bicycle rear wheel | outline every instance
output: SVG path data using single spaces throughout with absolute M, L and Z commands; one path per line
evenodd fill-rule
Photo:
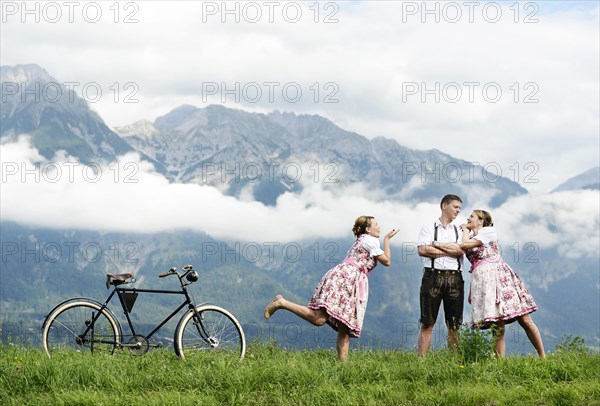
M 196 312 L 192 311 L 187 312 L 181 319 L 175 331 L 174 344 L 176 354 L 183 359 L 196 355 L 210 352 L 228 354 L 243 359 L 246 345 L 244 333 L 237 319 L 225 309 L 211 305 L 204 305 L 196 308 Z
M 107 308 L 102 309 L 101 305 L 87 300 L 78 299 L 61 304 L 48 316 L 44 324 L 42 336 L 43 347 L 49 356 L 56 351 L 63 349 L 70 349 L 79 352 L 104 352 L 113 353 L 120 340 L 121 332 L 120 325 Z

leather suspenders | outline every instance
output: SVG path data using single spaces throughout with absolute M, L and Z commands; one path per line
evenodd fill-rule
M 435 221 L 434 224 L 434 240 L 432 241 L 437 241 L 437 237 L 438 231 Z M 456 237 L 455 241 L 458 242 L 458 237 L 459 239 L 458 232 L 456 225 L 453 225 L 455 233 L 455 237 Z M 458 271 L 461 271 L 461 264 L 460 259 L 457 258 L 458 266 Z M 431 258 L 431 269 L 435 269 L 434 266 L 434 262 L 435 258 Z

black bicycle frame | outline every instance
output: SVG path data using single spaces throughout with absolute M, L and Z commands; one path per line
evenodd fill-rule
M 152 337 L 161 327 L 169 321 L 181 310 L 187 305 L 192 310 L 195 312 L 195 307 L 188 293 L 185 285 L 183 285 L 181 290 L 177 291 L 167 290 L 141 289 L 133 288 L 123 288 L 116 286 L 101 307 L 97 315 L 94 315 L 90 324 L 79 338 L 84 338 L 92 329 L 92 347 L 93 345 L 93 329 L 96 321 L 104 309 L 107 309 L 110 302 L 115 294 L 116 293 L 127 320 L 128 325 L 133 335 L 137 335 L 130 317 L 122 295 L 123 292 L 143 293 L 176 294 L 185 295 L 185 301 L 180 305 L 145 337 L 148 338 Z M 103 340 L 98 341 L 101 343 L 122 345 L 122 343 Z M 202 326 L 201 332 L 199 328 L 199 333 L 205 337 L 209 336 L 205 332 L 203 326 Z
M 147 289 L 125 288 L 115 287 L 114 291 L 110 295 L 105 304 L 107 305 L 116 292 L 127 320 L 129 328 L 130 328 L 133 335 L 138 335 L 136 333 L 123 299 L 122 292 L 145 293 L 172 294 L 181 294 L 185 295 L 185 301 L 180 305 L 156 327 L 145 338 L 150 338 L 165 324 L 187 305 L 192 310 L 194 307 L 186 289 L 182 289 L 181 291 L 159 290 Z

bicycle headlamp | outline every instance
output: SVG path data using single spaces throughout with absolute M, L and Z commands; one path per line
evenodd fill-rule
M 187 273 L 186 278 L 189 282 L 194 282 L 198 281 L 198 274 L 195 270 Z

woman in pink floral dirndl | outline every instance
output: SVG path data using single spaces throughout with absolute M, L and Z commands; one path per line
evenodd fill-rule
M 524 330 L 540 357 L 545 357 L 541 334 L 529 314 L 537 310 L 537 306 L 532 296 L 526 286 L 506 262 L 501 257 L 496 232 L 489 212 L 482 210 L 474 210 L 467 220 L 467 224 L 460 225 L 463 232 L 463 241 L 460 247 L 466 251 L 466 255 L 471 264 L 472 279 L 469 297 L 469 302 L 472 307 L 472 327 L 486 329 L 495 326 L 495 336 L 497 340 L 495 349 L 496 355 L 500 358 L 505 357 L 505 325 L 517 321 Z
M 279 295 L 265 308 L 264 315 L 268 320 L 279 308 L 287 310 L 317 326 L 327 323 L 338 332 L 336 346 L 338 358 L 342 362 L 346 361 L 349 349 L 350 337 L 359 338 L 361 331 L 368 299 L 368 276 L 378 262 L 386 266 L 391 265 L 391 254 L 389 241 L 399 230 L 393 230 L 385 235 L 383 251 L 379 241 L 381 229 L 374 217 L 368 216 L 360 216 L 356 220 L 352 231 L 357 238 L 349 250 L 344 260 L 325 274 L 317 286 L 307 306 L 303 306 L 289 301 Z

